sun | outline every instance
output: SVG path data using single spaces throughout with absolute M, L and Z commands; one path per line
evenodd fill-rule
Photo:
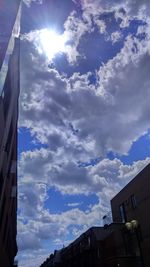
M 65 45 L 67 41 L 67 39 L 65 35 L 64 34 L 60 35 L 56 32 L 48 29 L 44 29 L 42 30 L 41 31 L 39 35 L 40 43 L 40 44 L 42 51 L 47 56 L 49 60 L 51 60 L 55 57 L 57 53 L 61 53 L 65 52 Z

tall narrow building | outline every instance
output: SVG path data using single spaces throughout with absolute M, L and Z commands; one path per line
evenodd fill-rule
M 10 267 L 14 266 L 14 258 L 17 252 L 16 233 L 17 235 L 17 132 L 18 110 L 19 86 L 19 38 L 20 24 L 21 4 L 21 0 L 1 0 L 0 3 L 0 267 Z

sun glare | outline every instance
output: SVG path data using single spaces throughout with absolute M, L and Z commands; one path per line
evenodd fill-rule
M 47 29 L 43 29 L 40 33 L 40 42 L 42 50 L 45 53 L 49 60 L 53 59 L 56 54 L 61 52 L 65 52 L 65 44 L 67 40 L 65 35 L 64 34 L 62 35 L 57 34 L 55 31 L 52 31 Z

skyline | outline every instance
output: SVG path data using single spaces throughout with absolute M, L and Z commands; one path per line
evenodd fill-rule
M 129 0 L 121 4 L 110 1 L 71 0 L 39 1 L 24 1 L 22 12 L 21 37 L 21 83 L 18 156 L 19 160 L 19 182 L 18 237 L 19 254 L 18 258 L 22 267 L 38 266 L 54 250 L 66 245 L 91 226 L 101 225 L 103 216 L 110 210 L 109 200 L 117 193 L 145 166 L 150 162 L 149 100 L 150 94 L 149 87 L 150 83 L 149 74 L 150 61 L 149 2 L 147 1 L 133 3 Z M 40 38 L 42 32 L 48 30 L 67 37 L 64 50 L 56 52 L 51 59 L 41 47 Z M 37 263 L 34 262 L 36 257 Z

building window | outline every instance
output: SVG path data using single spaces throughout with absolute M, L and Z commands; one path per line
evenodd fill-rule
M 17 187 L 16 186 L 12 186 L 11 192 L 11 196 L 12 198 L 16 198 L 17 194 Z
M 135 195 L 133 195 L 135 194 L 131 195 L 131 204 L 133 209 L 135 209 L 137 207 L 137 203 Z
M 3 188 L 3 185 L 4 181 L 2 172 L 0 172 L 0 196 Z
M 5 243 L 7 236 L 7 232 L 8 228 L 7 230 L 8 226 L 8 213 L 5 219 L 4 227 L 3 236 L 3 242 Z
M 119 207 L 120 214 L 121 220 L 121 222 L 126 222 L 127 220 L 126 216 L 125 207 L 124 203 L 122 203 Z
M 17 169 L 17 163 L 14 159 L 11 163 L 10 173 L 13 174 L 15 174 Z
M 101 254 L 100 256 L 100 249 L 98 247 L 97 254 L 97 258 L 100 258 Z
M 6 202 L 6 198 L 4 194 L 2 205 L 0 217 L 0 227 L 1 229 L 2 224 L 4 217 L 3 219 L 5 207 Z
M 7 77 L 7 78 L 5 82 L 4 93 L 4 101 L 3 99 L 4 103 L 4 111 L 5 117 L 6 119 L 7 115 L 9 108 L 11 99 L 12 89 L 10 83 L 11 83 L 10 78 L 10 70 Z
M 6 148 L 5 146 L 5 150 L 8 154 L 10 151 L 11 143 L 12 143 L 13 129 L 13 121 L 11 121 L 11 122 L 8 135 L 7 139 Z

